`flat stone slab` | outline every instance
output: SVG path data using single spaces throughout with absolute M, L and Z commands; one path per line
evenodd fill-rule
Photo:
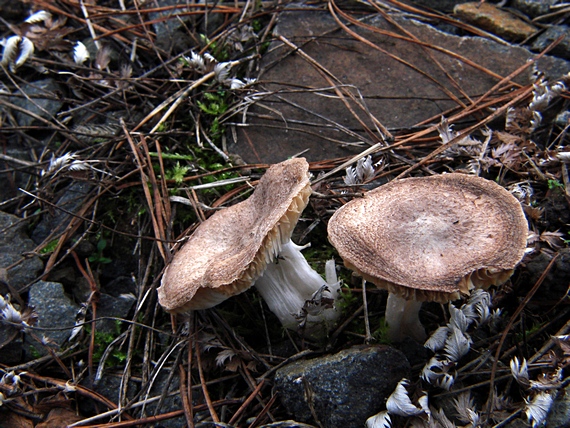
M 256 89 L 266 93 L 247 110 L 246 123 L 239 127 L 237 144 L 228 144 L 228 151 L 239 154 L 247 163 L 278 162 L 301 152 L 311 161 L 348 156 L 362 151 L 380 140 L 380 134 L 374 125 L 376 120 L 394 134 L 423 122 L 437 123 L 441 115 L 483 94 L 499 81 L 523 65 L 535 55 L 528 50 L 477 37 L 459 37 L 440 31 L 428 25 L 395 13 L 390 17 L 400 28 L 378 15 L 362 18 L 367 28 L 352 25 L 348 28 L 368 41 L 357 40 L 342 29 L 329 12 L 304 8 L 281 12 L 273 35 L 285 39 L 273 41 L 261 64 L 262 69 Z M 538 63 L 539 70 L 557 79 L 570 69 L 567 61 L 545 56 Z M 531 82 L 531 67 L 515 80 L 521 85 Z M 426 44 L 439 46 L 439 51 L 411 41 L 405 31 Z M 479 65 L 489 72 L 468 64 L 468 60 Z M 338 90 L 345 92 L 344 101 L 339 97 Z M 389 34 L 397 34 L 408 39 L 397 38 Z M 448 50 L 455 55 L 446 54 L 442 50 Z

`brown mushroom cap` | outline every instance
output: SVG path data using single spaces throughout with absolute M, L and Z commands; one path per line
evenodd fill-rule
M 309 181 L 308 164 L 304 158 L 296 158 L 271 166 L 260 180 L 253 194 L 246 200 L 217 212 L 201 224 L 175 256 L 163 275 L 162 284 L 158 289 L 159 302 L 165 310 L 175 313 L 212 307 L 231 296 L 245 291 L 263 272 L 267 264 L 274 259 L 281 245 L 288 241 L 300 215 L 306 206 L 311 192 Z
M 497 285 L 507 280 L 525 253 L 528 225 L 520 204 L 509 192 L 494 182 L 478 177 L 456 173 L 420 178 L 411 178 L 393 181 L 369 192 L 361 199 L 355 199 L 339 209 L 330 219 L 328 227 L 329 240 L 338 251 L 347 267 L 362 275 L 365 279 L 406 299 L 444 302 L 458 298 L 461 293 L 467 294 L 471 288 Z

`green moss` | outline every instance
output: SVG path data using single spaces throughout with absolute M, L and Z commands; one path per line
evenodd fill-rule
M 544 326 L 540 323 L 533 323 L 531 327 L 526 329 L 525 331 L 522 331 L 516 334 L 516 341 L 520 343 L 526 341 L 526 339 L 530 336 L 531 336 L 543 327 Z
M 208 135 L 212 141 L 217 142 L 220 140 L 225 131 L 225 127 L 221 124 L 220 117 L 225 113 L 226 113 L 229 107 L 228 98 L 229 95 L 227 91 L 220 90 L 213 92 L 207 92 L 203 93 L 203 100 L 196 101 L 197 105 L 202 112 L 206 114 L 206 118 L 209 122 Z
M 553 179 L 549 179 L 547 185 L 548 183 L 548 188 L 551 190 L 563 190 L 564 188 L 564 184 L 557 180 Z
M 40 254 L 44 255 L 52 253 L 58 245 L 59 241 L 60 240 L 56 239 L 51 241 L 47 244 L 40 250 Z
M 107 241 L 100 233 L 99 236 L 96 247 L 97 252 L 93 254 L 88 258 L 89 262 L 94 263 L 107 264 L 112 262 L 111 258 L 103 256 L 103 253 L 107 246 Z
M 175 165 L 165 172 L 165 178 L 168 180 L 173 180 L 177 185 L 181 185 L 188 172 L 191 170 L 191 167 L 187 165 L 182 166 L 179 161 Z
M 382 317 L 377 324 L 378 328 L 372 332 L 372 335 L 376 342 L 376 343 L 390 345 L 391 341 L 388 337 L 388 326 L 386 322 L 384 317 Z M 371 325 L 377 325 L 371 322 Z
M 108 347 L 122 332 L 122 322 L 116 319 L 113 332 L 103 332 L 96 330 L 95 333 L 95 344 L 93 354 L 93 362 L 99 362 Z M 127 357 L 127 353 L 120 350 L 118 346 L 112 350 L 109 356 L 106 360 L 106 365 L 111 367 L 116 366 L 122 366 Z M 90 336 L 91 332 L 91 328 L 86 325 L 86 331 Z
M 187 155 L 175 153 L 163 153 L 165 152 L 161 153 L 161 158 L 164 160 L 178 160 L 178 161 L 182 160 L 190 162 L 191 161 L 196 160 L 194 156 L 190 154 Z M 158 158 L 159 154 L 156 152 L 151 152 L 148 154 L 152 157 Z
M 229 51 L 225 45 L 225 44 L 221 43 L 217 41 L 212 41 L 204 34 L 200 34 L 199 37 L 200 41 L 204 46 L 208 46 L 208 51 L 217 61 L 222 62 L 229 60 Z
M 358 304 L 359 298 L 353 293 L 351 289 L 346 286 L 342 286 L 340 290 L 340 295 L 338 300 L 336 304 L 342 312 L 344 314 L 351 310 Z

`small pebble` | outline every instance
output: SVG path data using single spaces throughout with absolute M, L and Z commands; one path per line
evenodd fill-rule
M 534 34 L 537 30 L 531 25 L 516 16 L 489 3 L 473 2 L 458 4 L 454 9 L 454 14 L 462 20 L 503 38 L 506 40 L 515 42 L 524 40 Z

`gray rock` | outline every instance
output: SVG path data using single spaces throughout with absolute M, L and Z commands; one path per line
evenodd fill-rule
M 181 3 L 177 0 L 159 0 L 156 5 L 156 8 L 165 8 L 162 11 L 150 13 L 151 20 L 156 21 L 153 25 L 156 35 L 156 44 L 159 48 L 169 52 L 179 52 L 191 48 L 191 41 L 187 34 L 186 30 L 183 31 L 183 20 L 187 20 L 189 17 L 176 17 L 175 15 L 190 11 L 188 9 L 169 7 L 167 6 L 177 6 Z
M 162 414 L 176 411 L 182 408 L 182 401 L 180 397 L 180 389 L 178 372 L 172 370 L 162 370 L 154 380 L 148 397 L 165 397 L 162 401 L 155 400 L 145 406 L 145 413 L 139 416 Z M 186 426 L 186 420 L 184 416 L 177 417 L 162 421 L 160 425 L 165 428 L 176 428 Z M 202 397 L 200 393 L 193 392 L 193 404 L 197 404 Z M 140 394 L 140 400 L 144 396 Z
M 563 25 L 554 25 L 549 27 L 535 39 L 531 46 L 532 50 L 539 52 L 543 50 L 553 42 L 563 35 L 564 39 L 550 51 L 551 54 L 566 59 L 570 59 L 570 28 Z
M 522 416 L 513 420 L 506 425 L 505 424 L 505 428 L 528 428 L 531 426 L 526 420 L 526 418 L 523 414 Z
M 33 167 L 27 167 L 25 163 L 32 163 L 32 159 L 30 155 L 30 151 L 22 147 L 11 147 L 9 144 L 4 150 L 4 154 L 11 160 L 0 160 L 0 189 L 3 189 L 0 193 L 0 201 L 6 201 L 21 194 L 18 189 L 21 188 L 27 188 L 28 183 L 33 176 L 28 173 L 33 171 Z
M 25 254 L 35 249 L 35 245 L 26 233 L 27 222 L 16 216 L 2 212 L 0 212 L 0 269 L 7 269 L 7 281 L 14 289 L 19 290 L 24 286 L 35 280 L 43 268 L 43 264 L 39 257 Z
M 280 421 L 272 423 L 261 425 L 260 428 L 318 428 L 313 425 L 310 425 L 301 423 L 294 421 Z M 213 426 L 212 428 L 218 428 L 214 426 Z
M 135 295 L 130 294 L 122 295 L 118 297 L 114 297 L 108 294 L 100 294 L 97 307 L 97 318 L 108 317 L 125 319 L 136 301 Z M 116 319 L 104 319 L 96 322 L 97 331 L 108 333 L 112 333 L 116 331 Z
M 551 6 L 558 2 L 558 0 L 513 0 L 512 5 L 515 8 L 519 10 L 532 18 L 549 13 Z
M 443 12 L 452 12 L 455 5 L 463 3 L 470 1 L 471 0 L 415 0 L 413 3 L 427 8 Z
M 15 92 L 10 101 L 14 104 L 35 115 L 49 120 L 60 110 L 63 104 L 60 100 L 62 92 L 61 87 L 52 79 L 49 78 L 22 85 L 21 91 Z M 29 126 L 40 123 L 34 117 L 21 111 L 14 111 L 14 116 L 19 126 Z
M 41 243 L 51 235 L 55 235 L 64 231 L 67 227 L 71 217 L 69 213 L 75 213 L 80 209 L 89 193 L 95 186 L 91 183 L 79 181 L 75 181 L 69 186 L 65 190 L 62 195 L 56 203 L 57 207 L 61 207 L 61 210 L 54 208 L 52 212 L 46 213 L 41 220 L 32 233 L 32 238 L 37 244 Z
M 543 299 L 548 300 L 550 299 L 556 301 L 566 295 L 570 281 L 570 248 L 564 248 L 558 251 L 558 257 L 551 269 L 548 272 L 540 288 L 540 292 Z M 526 273 L 528 276 L 527 284 L 534 284 L 542 275 L 553 258 L 544 252 L 540 252 L 527 262 L 526 267 Z
M 26 14 L 29 10 L 24 3 L 20 2 L 15 2 L 11 0 L 0 0 L 0 9 L 2 12 L 2 18 L 8 21 L 16 19 L 25 19 Z
M 163 369 L 156 377 L 151 377 L 153 384 L 148 392 L 148 385 L 141 385 L 140 380 L 130 377 L 127 386 L 127 402 L 139 403 L 128 412 L 135 418 L 143 418 L 148 416 L 176 411 L 182 408 L 178 373 L 177 369 Z M 120 401 L 120 392 L 124 382 L 121 376 L 116 374 L 116 370 L 106 370 L 96 383 L 93 376 L 89 376 L 80 383 L 115 403 Z M 165 428 L 177 428 L 186 426 L 184 415 L 162 421 L 157 426 Z M 79 398 L 79 404 L 81 411 L 85 414 L 95 414 L 99 411 L 94 407 L 94 400 Z M 194 400 L 194 404 L 198 404 L 198 400 Z M 200 396 L 199 392 L 193 394 Z
M 566 388 L 560 391 L 556 399 L 553 404 L 547 417 L 546 427 L 553 427 L 566 428 L 570 427 L 570 386 L 567 386 Z
M 112 402 L 117 403 L 119 402 L 121 388 L 124 388 L 122 376 L 111 370 L 108 370 L 103 373 L 103 376 L 95 382 L 95 375 L 89 375 L 81 380 L 80 384 L 90 389 L 103 396 Z M 85 397 L 78 397 L 78 402 L 79 408 L 83 414 L 96 414 L 100 412 L 95 401 L 95 400 Z M 127 384 L 127 401 L 133 400 L 140 389 L 140 383 L 134 380 L 130 377 Z
M 117 275 L 105 285 L 103 291 L 115 297 L 119 297 L 122 295 L 129 294 L 134 295 L 137 291 L 136 285 L 133 280 L 133 276 L 121 276 L 117 271 Z M 132 263 L 129 267 L 132 269 Z M 112 263 L 108 264 L 112 266 Z M 105 269 L 106 274 L 107 269 Z
M 555 120 L 555 124 L 560 127 L 563 128 L 567 126 L 570 122 L 570 110 L 565 110 L 556 116 Z
M 29 295 L 29 305 L 35 308 L 38 318 L 37 327 L 52 329 L 62 328 L 74 325 L 76 313 L 80 308 L 65 293 L 62 284 L 54 282 L 39 281 L 30 288 Z M 35 331 L 35 335 L 41 339 L 45 336 L 51 344 L 49 346 L 57 346 L 61 347 L 70 335 L 71 330 L 67 329 L 57 330 Z M 25 341 L 30 352 L 32 346 L 39 354 L 43 355 L 47 353 L 44 347 L 31 336 L 27 335 Z
M 385 401 L 402 378 L 409 376 L 410 366 L 406 358 L 399 350 L 386 346 L 357 346 L 332 355 L 293 363 L 278 370 L 275 377 L 275 389 L 288 412 L 297 420 L 304 422 L 315 422 L 313 412 L 324 427 L 356 427 L 363 426 L 367 418 L 377 413 L 385 408 Z
M 4 326 L 0 326 L 0 347 L 0 363 L 8 366 L 20 364 L 22 360 L 23 341 L 21 333 L 15 329 Z

